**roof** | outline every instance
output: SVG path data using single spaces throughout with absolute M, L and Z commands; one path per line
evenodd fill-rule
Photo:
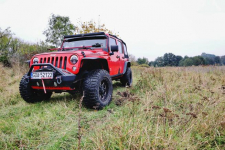
M 73 38 L 80 37 L 87 37 L 94 36 L 103 35 L 107 35 L 103 32 L 98 32 L 96 33 L 88 33 L 84 34 L 70 35 L 65 35 L 64 38 L 72 38 L 75 37 Z
M 91 37 L 89 38 L 100 37 L 98 38 L 103 37 L 107 37 L 107 35 L 105 32 L 98 32 L 94 33 L 88 33 L 84 34 L 70 35 L 65 35 L 64 38 L 71 40 L 69 39 L 86 38 Z M 126 45 L 126 43 L 121 39 L 114 35 L 110 34 L 107 34 L 109 35 L 116 38 L 120 40 Z

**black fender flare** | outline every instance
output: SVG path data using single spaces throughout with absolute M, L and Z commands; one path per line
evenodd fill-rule
M 109 68 L 107 59 L 103 58 L 93 57 L 85 57 L 81 59 L 81 63 L 82 63 L 86 61 L 97 61 L 103 64 L 103 69 L 104 69 L 109 72 Z
M 123 74 L 125 74 L 128 66 L 129 68 L 131 65 L 130 61 L 126 61 L 124 64 Z

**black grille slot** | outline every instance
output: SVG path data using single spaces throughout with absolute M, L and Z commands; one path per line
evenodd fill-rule
M 60 57 L 60 64 L 59 68 L 62 68 L 62 57 Z
M 46 58 L 44 58 L 44 63 L 46 63 Z
M 43 59 L 42 57 L 40 60 L 40 63 L 42 63 Z
M 67 57 L 65 57 L 64 62 L 64 69 L 66 69 L 67 61 Z
M 52 57 L 52 62 L 50 63 L 54 65 L 54 57 Z
M 56 57 L 56 62 L 55 67 L 59 66 L 58 65 L 58 57 Z
M 48 63 L 50 63 L 50 57 L 48 57 Z

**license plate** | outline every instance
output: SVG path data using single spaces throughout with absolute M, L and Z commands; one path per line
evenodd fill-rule
M 53 72 L 32 72 L 31 75 L 31 79 L 53 79 Z

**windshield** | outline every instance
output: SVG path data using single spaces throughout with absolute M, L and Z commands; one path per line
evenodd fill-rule
M 85 39 L 87 40 L 83 40 L 69 41 L 65 41 L 63 44 L 63 48 L 70 48 L 85 47 L 95 47 L 106 48 L 106 39 Z

